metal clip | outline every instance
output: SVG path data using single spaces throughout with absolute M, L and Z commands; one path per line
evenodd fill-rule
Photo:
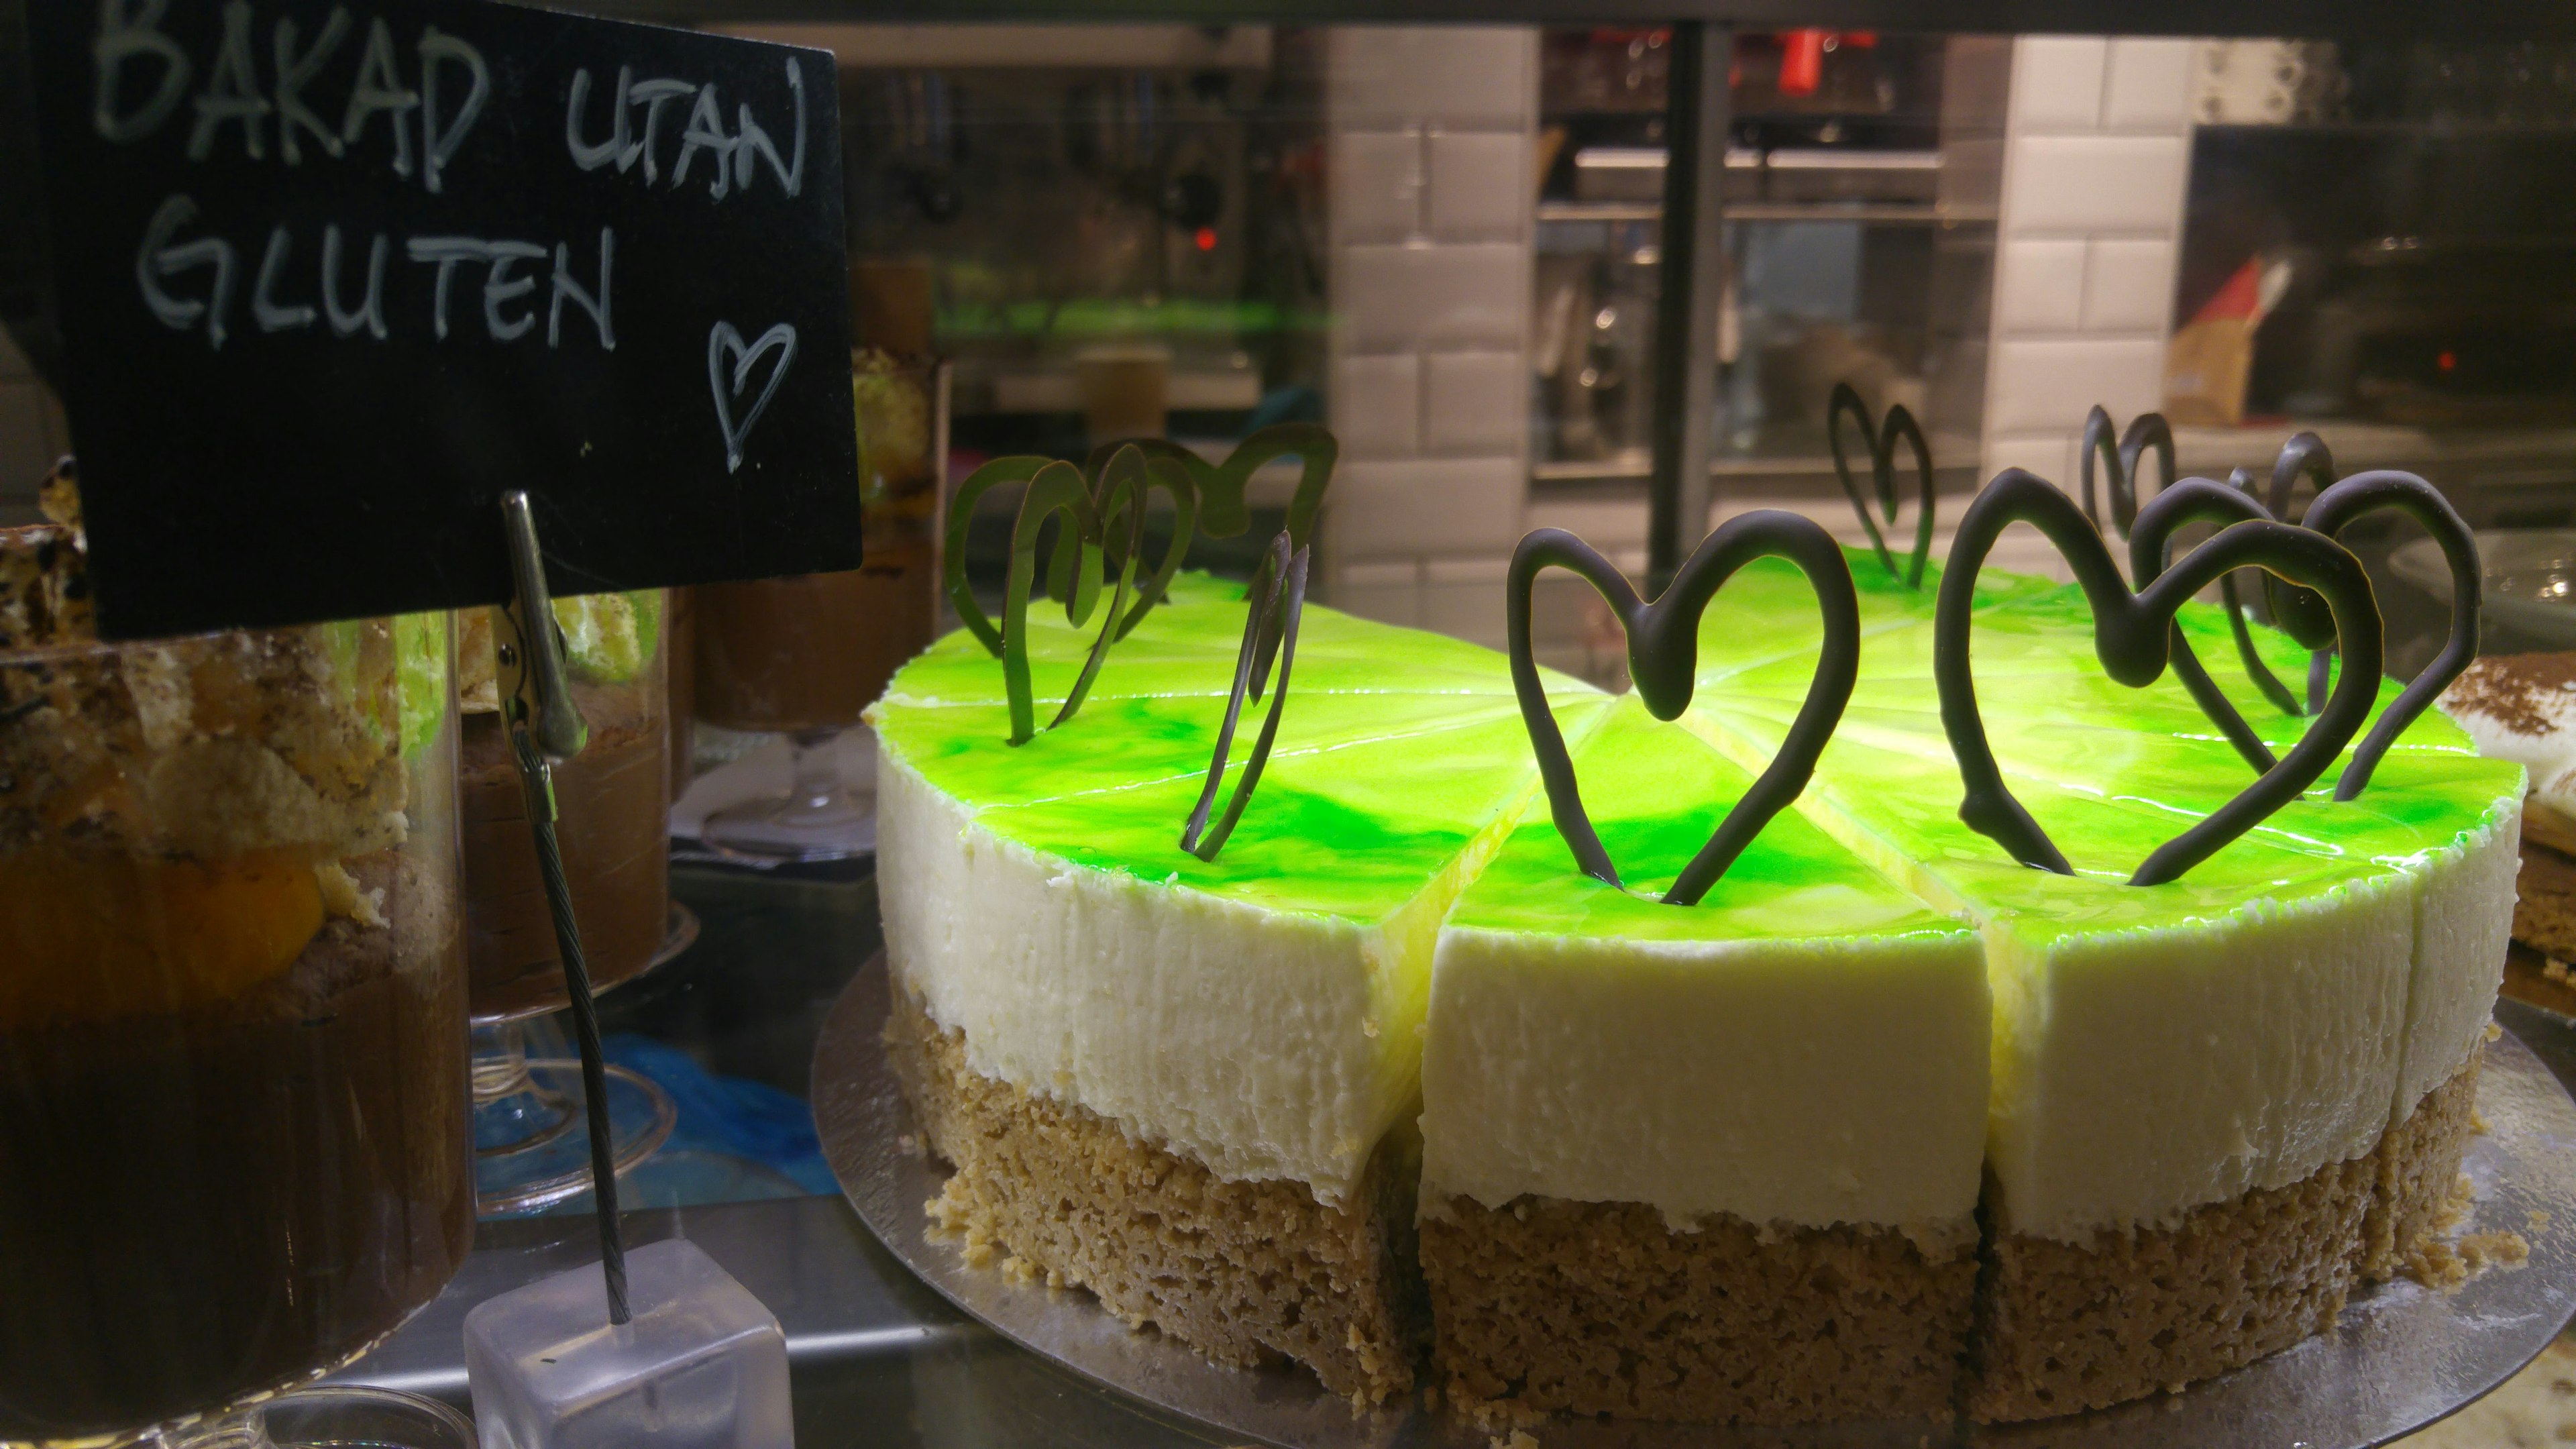
M 512 600 L 497 611 L 495 641 L 502 708 L 526 794 L 533 847 L 554 928 L 582 1070 L 591 1155 L 591 1178 L 609 1322 L 621 1326 L 631 1320 L 603 1054 L 585 955 L 556 832 L 557 810 L 550 771 L 585 748 L 587 728 L 569 691 L 562 640 L 551 607 L 528 496 L 513 491 L 502 498 L 505 536 L 514 588 Z
M 502 498 L 505 538 L 514 585 L 513 599 L 498 611 L 496 641 L 504 718 L 513 729 L 528 728 L 539 751 L 549 763 L 559 763 L 578 754 L 586 744 L 587 728 L 570 693 L 560 632 L 554 618 L 527 494 L 513 491 Z

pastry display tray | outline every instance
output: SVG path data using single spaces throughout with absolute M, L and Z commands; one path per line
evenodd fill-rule
M 1775 1431 L 1556 1419 L 1532 1427 L 1546 1449 L 1688 1446 L 1974 1446 L 2241 1449 L 2359 1449 L 2398 1438 L 2474 1400 L 2529 1362 L 2576 1313 L 2576 1103 L 2533 1053 L 2508 1033 L 2489 1046 L 2476 1106 L 2486 1130 L 2472 1140 L 2463 1168 L 2476 1186 L 2475 1212 L 2461 1232 L 2515 1231 L 2529 1241 L 2530 1258 L 2518 1267 L 2493 1267 L 2448 1294 L 2403 1281 L 2358 1294 L 2329 1334 L 2189 1390 L 2087 1414 L 2012 1426 L 1963 1426 L 1925 1421 Z M 1487 1449 L 1492 1431 L 1410 1400 L 1360 1412 L 1294 1365 L 1251 1371 L 1214 1366 L 1172 1338 L 1130 1331 L 1085 1293 L 1012 1282 L 995 1269 L 968 1269 L 953 1238 L 935 1235 L 923 1207 L 940 1193 L 947 1170 L 923 1148 L 882 1043 L 890 986 L 881 952 L 850 981 L 817 1040 L 812 1099 L 824 1149 L 842 1189 L 864 1223 L 897 1259 L 958 1308 L 1014 1343 L 1153 1412 L 1224 1438 L 1304 1449 Z

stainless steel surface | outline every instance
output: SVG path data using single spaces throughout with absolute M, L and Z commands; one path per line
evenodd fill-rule
M 2350 1449 L 2383 1443 L 2450 1413 L 2519 1370 L 2576 1314 L 2576 1103 L 2530 1050 L 2509 1035 L 2490 1046 L 2477 1106 L 2489 1129 L 2472 1143 L 2464 1168 L 2478 1189 L 2471 1230 L 2523 1232 L 2532 1249 L 2526 1266 L 2489 1271 L 2448 1295 L 2401 1282 L 2357 1297 L 2330 1334 L 2186 1392 L 2073 1418 L 1959 1432 L 1935 1423 L 1856 1425 L 1795 1432 L 1556 1420 L 1539 1431 L 1548 1449 L 1736 1445 L 1916 1446 L 1928 1442 L 2020 1449 L 2286 1449 Z M 952 1242 L 931 1239 L 923 1204 L 938 1194 L 945 1172 L 924 1154 L 881 1044 L 889 981 L 880 955 L 853 977 L 817 1042 L 813 1100 L 826 1152 L 854 1208 L 890 1251 L 944 1297 L 1012 1341 L 1143 1403 L 1228 1437 L 1289 1446 L 1485 1446 L 1489 1435 L 1453 1419 L 1403 1406 L 1358 1413 L 1298 1368 L 1248 1372 L 1217 1367 L 1161 1335 L 1130 1332 L 1085 1294 L 1013 1284 L 998 1271 L 968 1269 Z
M 1662 213 L 1660 199 L 1643 201 L 1540 201 L 1535 209 L 1538 222 L 1659 222 Z
M 2549 648 L 2576 648 L 2576 530 L 2478 531 L 2475 535 L 2483 574 L 2483 606 L 2494 620 L 2510 627 L 2522 642 Z M 2427 538 L 2404 544 L 2390 553 L 2390 568 L 2401 578 L 2444 600 L 2450 596 L 2451 577 L 2436 540 Z
M 1984 207 L 1946 207 L 1933 202 L 1864 202 L 1821 200 L 1765 200 L 1728 203 L 1726 215 L 1729 222 L 1780 222 L 1803 221 L 1844 222 L 1872 225 L 1940 226 L 1995 221 L 1995 209 Z

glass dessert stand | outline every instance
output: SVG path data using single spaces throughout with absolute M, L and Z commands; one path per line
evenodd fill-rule
M 459 666 L 465 712 L 460 747 L 469 1006 L 473 1025 L 473 1144 L 478 1211 L 485 1216 L 540 1209 L 572 1197 L 589 1186 L 589 1149 L 577 1059 L 544 1018 L 568 1004 L 552 912 L 540 879 L 524 785 L 500 710 L 496 625 L 489 610 L 460 614 Z M 551 605 L 564 650 L 570 696 L 588 731 L 583 748 L 552 770 L 557 839 L 594 993 L 602 994 L 681 954 L 696 938 L 698 922 L 668 897 L 667 829 L 672 781 L 664 590 L 562 597 Z M 676 1124 L 676 1111 L 667 1094 L 637 1072 L 608 1069 L 615 1170 L 627 1172 L 660 1147 Z
M 591 1168 L 580 1061 L 549 1017 L 564 1005 L 560 989 L 553 999 L 473 1022 L 471 1073 L 477 1212 L 483 1216 L 536 1211 L 564 1201 L 589 1189 Z M 677 1109 L 668 1093 L 644 1074 L 611 1063 L 606 1067 L 615 1169 L 622 1176 L 646 1160 L 666 1142 L 676 1125 Z M 672 901 L 665 942 L 631 981 L 684 953 L 699 937 L 699 920 L 685 905 Z M 531 1036 L 540 1055 L 530 1055 Z
M 287 1393 L 174 1437 L 154 1435 L 143 1443 L 177 1449 L 383 1449 L 476 1449 L 478 1441 L 471 1423 L 457 1411 L 438 1401 L 383 1388 L 335 1384 L 315 1386 Z
M 2356 1296 L 2331 1333 L 2189 1390 L 2081 1415 L 2021 1424 L 1959 1427 L 1930 1421 L 1764 1430 L 1555 1418 L 1532 1429 L 1549 1449 L 1680 1449 L 1684 1446 L 1838 1446 L 1911 1449 L 1923 1444 L 2131 1449 L 2188 1444 L 2197 1449 L 2360 1449 L 2402 1436 L 2476 1399 L 2532 1360 L 2576 1312 L 2576 1119 L 2576 1102 L 2523 1043 L 2508 1034 L 2489 1046 L 2477 1107 L 2489 1130 L 2473 1140 L 2462 1169 L 2476 1185 L 2476 1210 L 2463 1231 L 2511 1230 L 2528 1236 L 2531 1257 L 2521 1267 L 2490 1269 L 2448 1295 L 2403 1281 Z M 947 1169 L 926 1155 L 882 1043 L 889 985 L 881 953 L 861 969 L 835 1005 L 816 1046 L 812 1094 L 821 1139 L 837 1180 L 866 1226 L 902 1264 L 951 1303 L 1012 1342 L 1083 1378 L 1210 1434 L 1300 1449 L 1483 1449 L 1496 1435 L 1473 1422 L 1408 1403 L 1359 1413 L 1301 1369 L 1235 1370 L 1216 1366 L 1160 1334 L 1131 1332 L 1084 1293 L 1016 1284 L 997 1271 L 968 1269 L 954 1240 L 933 1235 L 922 1205 L 939 1196 Z

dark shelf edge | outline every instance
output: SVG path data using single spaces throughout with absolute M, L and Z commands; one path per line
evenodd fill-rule
M 630 18 L 683 23 L 938 21 L 1273 23 L 1390 22 L 1655 23 L 1695 19 L 1745 29 L 1821 27 L 1916 32 L 2466 39 L 2576 37 L 2576 7 L 2549 0 L 2461 0 L 2437 6 L 2408 0 L 2102 0 L 1627 0 L 591 0 L 574 8 Z

